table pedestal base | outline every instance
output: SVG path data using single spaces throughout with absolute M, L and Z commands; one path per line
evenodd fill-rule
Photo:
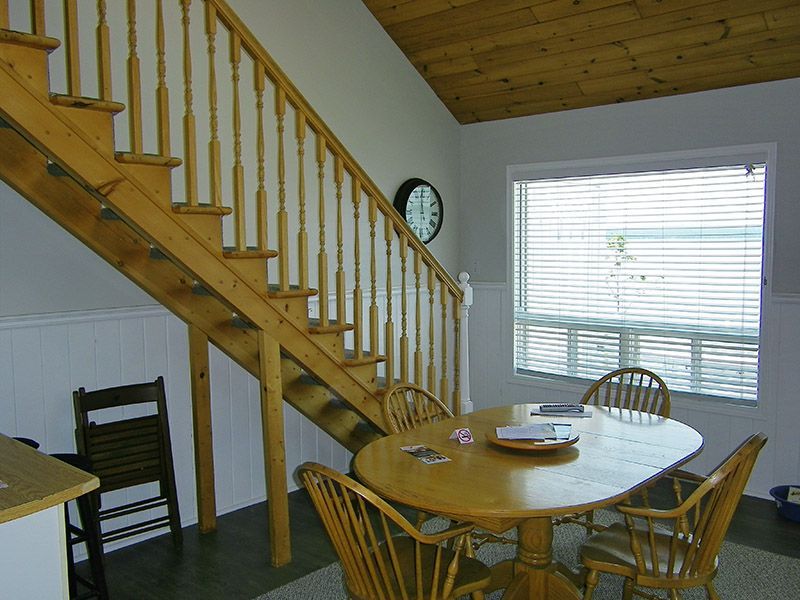
M 578 587 L 579 583 L 572 580 L 575 575 L 562 565 L 552 562 L 552 549 L 553 529 L 551 517 L 536 517 L 524 521 L 518 527 L 518 555 L 515 561 L 506 561 L 492 567 L 492 588 L 502 587 L 501 582 L 508 582 L 513 575 L 502 600 L 540 599 L 557 600 L 580 600 L 582 595 Z

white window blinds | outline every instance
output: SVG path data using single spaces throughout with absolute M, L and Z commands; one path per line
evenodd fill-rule
M 641 366 L 659 373 L 672 391 L 683 391 L 750 404 L 756 403 L 765 173 L 765 164 L 740 165 L 514 181 L 514 238 L 515 368 L 518 373 L 543 373 L 595 379 L 609 371 L 625 366 Z

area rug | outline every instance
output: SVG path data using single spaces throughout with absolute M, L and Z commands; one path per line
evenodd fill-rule
M 760 550 L 730 542 L 725 542 L 720 553 L 719 573 L 715 579 L 715 587 L 723 600 L 735 600 L 757 598 L 764 600 L 800 599 L 800 560 Z M 335 563 L 258 597 L 253 600 L 346 600 L 342 579 L 342 571 L 339 563 Z M 555 528 L 553 558 L 570 567 L 577 567 L 579 546 L 585 537 L 584 530 L 578 526 L 567 525 Z M 622 578 L 603 574 L 593 597 L 597 600 L 619 600 L 622 596 Z M 513 557 L 517 547 L 511 545 L 487 544 L 479 549 L 478 558 L 490 565 Z M 687 600 L 706 599 L 704 590 L 687 590 L 684 595 Z M 499 600 L 502 596 L 502 590 L 486 596 L 491 600 Z M 608 522 L 612 518 L 610 514 L 600 514 L 597 519 Z

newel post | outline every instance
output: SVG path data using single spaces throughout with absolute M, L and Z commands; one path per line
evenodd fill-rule
M 461 414 L 471 413 L 474 407 L 470 397 L 469 372 L 469 309 L 473 302 L 473 290 L 468 282 L 470 277 L 467 272 L 461 272 L 458 276 L 459 286 L 463 293 L 463 299 L 460 308 L 460 363 L 459 367 L 460 371 L 460 376 L 459 381 L 461 396 Z

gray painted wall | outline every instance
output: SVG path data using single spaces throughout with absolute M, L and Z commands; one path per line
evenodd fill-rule
M 472 275 L 474 282 L 505 282 L 507 268 L 506 167 L 510 165 L 643 154 L 770 142 L 778 143 L 777 178 L 775 193 L 772 292 L 777 293 L 800 293 L 800 237 L 795 233 L 800 220 L 800 120 L 797 113 L 797 102 L 800 97 L 800 79 L 789 80 L 686 95 L 467 126 L 462 129 L 461 154 L 462 184 L 461 263 Z

